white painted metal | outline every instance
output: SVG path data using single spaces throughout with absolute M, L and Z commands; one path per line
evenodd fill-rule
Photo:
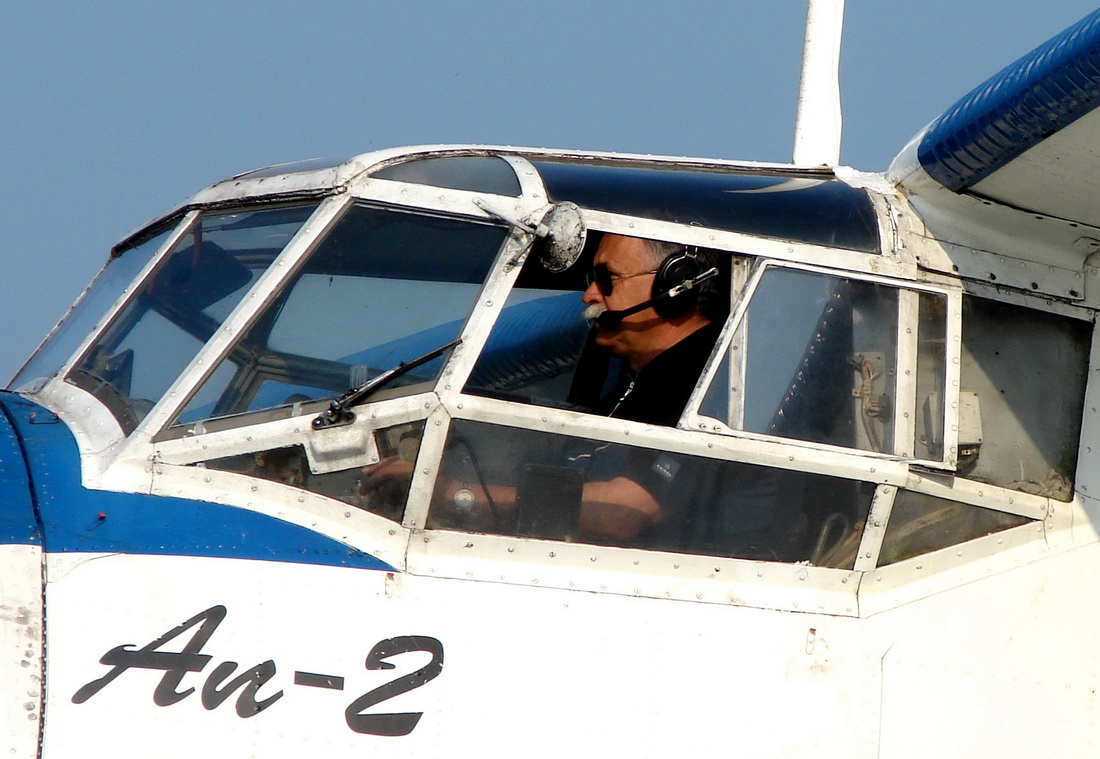
M 807 166 L 824 165 L 833 166 L 839 162 L 842 127 L 839 75 L 840 52 L 843 22 L 844 0 L 808 0 L 806 29 L 797 112 L 793 164 Z
M 0 545 L 0 680 L 4 703 L 0 709 L 0 750 L 4 755 L 23 759 L 37 756 L 43 717 L 45 652 L 43 647 L 44 619 L 42 591 L 43 555 L 39 545 Z
M 874 570 L 878 563 L 879 555 L 897 489 L 889 485 L 877 486 L 865 528 L 855 560 L 854 569 L 859 572 L 866 572 Z
M 1100 170 L 1100 156 L 1096 149 L 1096 136 L 1100 113 L 1092 111 L 1055 133 L 1048 136 L 1008 164 L 974 185 L 972 189 L 976 194 L 1046 215 L 1085 223 L 1100 228 L 1100 215 L 1093 200 L 1099 188 L 1095 178 Z
M 393 572 L 250 560 L 118 554 L 53 554 L 46 556 L 50 660 L 43 759 L 65 759 L 105 745 L 118 757 L 216 755 L 291 757 L 322 750 L 329 756 L 429 757 L 466 752 L 486 757 L 626 753 L 641 757 L 732 752 L 749 756 L 893 757 L 995 754 L 1090 755 L 1098 747 L 1095 683 L 1100 676 L 1095 630 L 1100 555 L 1091 450 L 1097 437 L 1096 382 L 1090 381 L 1076 499 L 1064 503 L 955 476 L 947 463 L 817 445 L 715 428 L 712 421 L 689 415 L 689 429 L 675 430 L 463 394 L 463 386 L 517 275 L 513 262 L 530 236 L 515 232 L 498 258 L 463 330 L 464 341 L 435 385 L 382 392 L 347 430 L 314 433 L 310 413 L 156 440 L 181 404 L 351 199 L 478 219 L 488 218 L 469 193 L 368 178 L 369 167 L 401 158 L 394 150 L 334 171 L 342 183 L 245 300 L 120 453 L 121 431 L 93 397 L 59 381 L 35 396 L 75 429 L 89 486 L 209 501 L 280 519 L 342 542 L 391 565 Z M 876 483 L 874 500 L 853 570 L 424 529 L 437 471 L 454 418 Z M 1020 282 L 1019 261 L 937 240 L 904 199 L 879 197 L 875 205 L 892 237 L 884 254 L 865 254 L 586 210 L 592 229 L 668 239 L 758 256 L 776 265 L 849 276 L 948 298 L 948 427 L 956 424 L 962 291 L 1086 320 L 1094 314 L 1067 299 L 1052 304 L 1033 293 L 1069 285 L 1062 268 L 1040 286 L 1003 293 L 990 282 Z M 419 419 L 426 422 L 403 524 L 303 489 L 201 465 L 215 459 L 295 445 L 307 448 L 314 472 L 351 469 L 375 460 L 371 432 Z M 1024 525 L 882 567 L 876 562 L 898 488 L 1032 519 Z M 181 672 L 178 702 L 156 706 L 152 696 L 165 671 L 131 668 L 80 704 L 72 696 L 112 670 L 99 660 L 118 646 L 140 649 L 200 612 L 220 606 L 227 612 L 201 653 L 213 657 L 200 671 Z M 439 676 L 366 712 L 424 713 L 414 732 L 402 737 L 363 735 L 349 728 L 346 710 L 357 697 L 429 663 L 428 652 L 398 654 L 394 670 L 368 670 L 363 662 L 374 643 L 402 636 L 433 637 L 446 653 Z M 267 660 L 277 669 L 255 698 L 283 695 L 255 717 L 236 716 L 237 691 L 219 707 L 201 704 L 218 664 L 237 662 L 230 679 Z M 528 175 L 522 197 L 491 202 L 520 218 L 546 205 L 541 186 Z M 272 184 L 245 177 L 235 189 L 222 182 L 209 198 L 268 192 Z M 295 683 L 296 671 L 344 677 L 343 691 Z M 914 365 L 914 337 L 900 324 L 899 367 Z M 958 278 L 950 262 L 990 269 L 980 284 Z M 35 758 L 37 746 L 24 726 L 17 759 Z M 942 690 L 967 696 L 966 709 L 943 706 Z M 537 151 L 508 151 L 520 174 Z M 916 296 L 901 296 L 902 322 L 913 321 Z M 912 439 L 912 424 L 899 423 L 894 448 Z M 159 650 L 178 653 L 193 633 L 185 632 Z M 898 399 L 909 406 L 916 387 L 902 379 Z M 293 194 L 304 187 L 289 175 L 274 185 Z M 1037 738 L 1029 732 L 1037 722 L 1064 725 Z M 356 445 L 326 440 L 349 433 Z

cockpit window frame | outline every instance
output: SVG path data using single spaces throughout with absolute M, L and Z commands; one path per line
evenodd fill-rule
M 681 424 L 682 428 L 705 430 L 721 435 L 753 441 L 779 439 L 790 445 L 881 459 L 901 460 L 934 470 L 953 472 L 957 463 L 958 441 L 959 352 L 961 341 L 962 288 L 892 279 L 887 277 L 777 259 L 761 259 L 755 263 L 750 280 L 718 339 L 715 352 L 689 401 Z M 899 314 L 908 311 L 915 315 L 916 303 L 904 293 L 927 293 L 945 298 L 947 305 L 945 356 L 943 458 L 938 460 L 897 453 L 884 453 L 791 439 L 731 428 L 721 421 L 700 413 L 705 395 L 717 376 L 723 353 L 730 351 L 736 333 L 766 272 L 775 268 L 846 278 L 896 288 L 899 292 Z M 905 452 L 912 449 L 915 419 L 914 414 L 905 412 L 912 409 L 916 399 L 916 333 L 906 325 L 913 323 L 898 319 L 898 352 L 897 397 L 906 399 L 904 406 L 899 399 L 893 404 L 894 440 L 898 450 Z

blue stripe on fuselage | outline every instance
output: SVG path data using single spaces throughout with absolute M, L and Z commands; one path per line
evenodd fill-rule
M 21 443 L 12 420 L 4 406 L 0 404 L 0 544 L 41 545 L 42 540 L 34 510 L 34 503 L 31 493 L 26 461 Z
M 928 127 L 918 147 L 918 160 L 928 175 L 947 188 L 956 192 L 971 187 L 1050 135 L 1090 112 L 1100 103 L 1100 13 L 1099 9 L 1010 65 L 962 98 Z
M 24 452 L 31 482 L 23 481 L 23 493 L 36 504 L 43 545 L 47 552 L 127 553 L 252 559 L 394 571 L 387 563 L 334 539 L 271 516 L 222 504 L 178 498 L 86 489 L 81 483 L 80 455 L 70 429 L 47 410 L 19 396 L 0 391 L 0 405 L 7 417 L 10 440 L 3 437 L 4 428 L 0 426 L 0 477 L 23 466 L 22 459 Z M 25 516 L 8 517 L 9 504 L 18 503 L 18 483 L 0 480 L 2 543 L 23 543 L 8 525 L 26 529 Z

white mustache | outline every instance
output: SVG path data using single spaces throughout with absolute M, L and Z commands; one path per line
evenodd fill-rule
M 584 319 L 591 323 L 595 322 L 601 314 L 605 313 L 608 309 L 603 304 L 594 303 L 589 305 L 583 310 L 582 315 Z

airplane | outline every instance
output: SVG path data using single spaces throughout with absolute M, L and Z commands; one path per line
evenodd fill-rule
M 1100 88 L 1100 10 L 989 78 L 919 133 L 882 174 L 835 165 L 835 143 L 808 144 L 792 164 L 466 145 L 381 149 L 345 160 L 282 164 L 222 179 L 122 240 L 86 291 L 0 394 L 0 674 L 5 757 L 54 759 L 75 756 L 537 756 L 956 757 L 1089 756 L 1100 746 L 1100 466 L 1100 345 L 1094 326 L 1100 295 L 1100 213 L 1093 201 Z M 591 400 L 625 370 L 596 346 L 582 308 L 601 242 L 617 237 L 660 241 L 717 265 L 665 277 L 646 308 L 692 301 L 709 281 L 726 300 L 717 339 L 674 427 L 596 414 Z M 648 479 L 646 487 L 678 504 L 658 530 L 595 538 L 580 525 L 595 459 Z M 398 461 L 408 475 L 370 487 L 369 471 Z

